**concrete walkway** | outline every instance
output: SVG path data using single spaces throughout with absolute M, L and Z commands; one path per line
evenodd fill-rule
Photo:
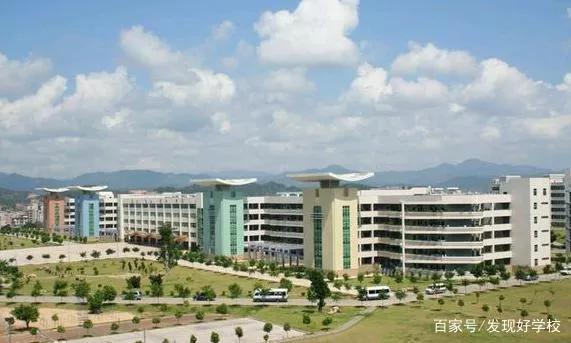
M 199 342 L 210 342 L 210 336 L 212 332 L 217 332 L 220 337 L 220 342 L 238 342 L 238 338 L 235 334 L 235 327 L 241 327 L 245 335 L 240 339 L 240 343 L 253 343 L 264 342 L 263 337 L 265 333 L 263 330 L 264 322 L 248 318 L 241 318 L 230 320 L 218 321 L 182 326 L 177 326 L 166 328 L 120 334 L 86 338 L 67 341 L 75 343 L 101 343 L 105 342 L 116 343 L 132 343 L 138 341 L 149 343 L 162 343 L 165 338 L 170 342 L 189 342 L 191 335 L 195 335 Z M 282 327 L 277 325 L 273 325 L 273 329 L 269 335 L 271 341 L 282 341 L 286 338 L 286 334 Z M 291 330 L 288 334 L 289 337 L 298 337 L 303 335 L 302 332 Z

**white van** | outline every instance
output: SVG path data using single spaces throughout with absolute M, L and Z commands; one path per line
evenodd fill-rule
M 272 288 L 265 291 L 261 289 L 256 289 L 253 294 L 253 302 L 287 302 L 288 298 L 288 289 L 284 288 Z
M 390 288 L 387 286 L 372 286 L 370 287 L 366 287 L 365 290 L 365 300 L 376 300 L 381 299 L 381 294 L 385 294 L 390 297 Z

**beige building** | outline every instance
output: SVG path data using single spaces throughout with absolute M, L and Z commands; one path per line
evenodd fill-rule
M 351 182 L 360 181 L 374 175 L 371 173 L 336 174 L 332 173 L 289 174 L 294 180 L 305 182 L 319 182 L 320 188 L 303 190 L 304 265 L 308 267 L 340 273 L 356 273 L 359 267 L 358 258 L 358 202 L 358 192 L 356 188 L 341 187 L 340 181 Z

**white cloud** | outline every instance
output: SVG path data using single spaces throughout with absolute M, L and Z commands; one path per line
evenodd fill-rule
M 407 106 L 409 105 L 420 106 L 434 105 L 446 102 L 448 98 L 448 87 L 439 81 L 425 78 L 420 78 L 416 81 L 408 81 L 398 77 L 390 79 L 390 85 L 393 90 L 394 94 L 396 100 Z
M 167 43 L 163 42 L 159 37 L 140 26 L 135 26 L 127 30 L 124 30 L 121 35 L 121 45 L 125 53 L 140 64 L 149 69 L 154 79 L 152 89 L 149 94 L 151 97 L 167 99 L 175 106 L 196 106 L 225 103 L 233 97 L 236 91 L 235 83 L 229 76 L 223 73 L 216 73 L 208 69 L 197 68 L 189 58 L 184 56 L 181 52 L 172 50 Z
M 190 70 L 197 76 L 197 81 L 192 83 L 182 84 L 166 81 L 158 81 L 153 84 L 153 89 L 150 94 L 152 97 L 161 97 L 170 100 L 175 106 L 186 106 L 190 105 L 195 106 L 210 104 L 225 103 L 234 97 L 236 90 L 235 84 L 230 77 L 222 73 L 214 73 L 208 70 L 193 69 Z
M 215 112 L 211 118 L 212 123 L 214 127 L 218 132 L 222 134 L 226 134 L 230 132 L 231 128 L 231 123 L 226 113 L 222 112 Z
M 347 36 L 358 24 L 358 0 L 302 0 L 294 11 L 283 10 L 276 12 L 265 12 L 255 25 L 255 29 L 261 39 L 258 49 L 258 55 L 263 62 L 284 65 L 345 65 L 355 63 L 359 56 L 358 46 Z
M 571 115 L 562 115 L 554 114 L 550 116 L 542 118 L 530 118 L 524 120 L 524 125 L 532 135 L 542 138 L 554 139 L 559 137 L 562 131 L 567 128 L 571 126 Z
M 212 31 L 212 37 L 217 40 L 222 40 L 226 39 L 231 35 L 235 28 L 233 23 L 228 20 L 226 20 L 221 23 L 215 26 Z
M 563 82 L 557 85 L 556 88 L 557 90 L 571 92 L 571 73 L 567 73 L 564 77 Z
M 52 66 L 50 60 L 43 58 L 30 58 L 21 61 L 17 60 L 10 60 L 0 52 L 0 97 L 23 95 L 34 88 L 38 86 L 47 78 L 51 71 Z
M 26 96 L 11 102 L 6 100 L 0 99 L 0 126 L 6 129 L 11 129 L 17 132 L 22 132 L 31 129 L 31 125 L 40 124 L 49 118 L 57 112 L 57 103 L 63 95 L 66 89 L 66 79 L 60 76 L 55 76 L 46 82 L 39 88 L 35 94 Z
M 145 67 L 149 67 L 154 68 L 180 64 L 184 62 L 184 58 L 182 54 L 171 50 L 169 46 L 158 38 L 154 33 L 146 31 L 142 26 L 138 25 L 121 31 L 120 42 L 122 50 L 124 51 L 128 58 Z
M 538 106 L 537 102 L 542 100 L 537 97 L 539 92 L 538 83 L 532 80 L 515 68 L 498 59 L 488 59 L 481 62 L 478 75 L 473 81 L 466 85 L 463 91 L 463 98 L 466 103 L 474 105 L 479 105 L 489 111 L 500 111 L 509 114 L 514 108 L 527 111 L 534 110 Z
M 111 115 L 104 116 L 101 120 L 101 124 L 108 129 L 115 129 L 120 127 L 124 125 L 126 118 L 131 114 L 131 110 L 124 108 L 120 110 Z
M 359 65 L 357 72 L 357 77 L 352 81 L 349 92 L 344 97 L 353 100 L 365 103 L 377 103 L 383 98 L 393 93 L 392 87 L 388 82 L 388 73 L 381 67 L 376 68 L 367 63 Z
M 231 69 L 235 68 L 239 64 L 238 59 L 237 59 L 234 57 L 224 57 L 221 61 L 222 66 L 227 69 Z
M 315 91 L 315 86 L 311 81 L 306 78 L 306 70 L 303 68 L 292 68 L 288 69 L 279 69 L 271 71 L 267 77 L 263 82 L 263 88 L 268 91 L 273 92 L 298 93 L 305 93 Z
M 475 58 L 465 51 L 440 49 L 432 43 L 428 43 L 424 46 L 415 42 L 411 42 L 407 53 L 399 55 L 393 62 L 391 68 L 393 73 L 400 74 L 417 74 L 415 73 L 469 75 L 477 71 L 477 64 Z
M 491 141 L 496 140 L 500 138 L 500 131 L 497 127 L 493 126 L 485 126 L 482 130 L 480 134 L 480 138 L 483 140 L 487 141 Z
M 103 72 L 91 73 L 86 75 L 80 74 L 76 76 L 76 87 L 75 91 L 71 96 L 67 98 L 63 104 L 63 109 L 69 111 L 76 111 L 78 115 L 83 111 L 91 112 L 94 111 L 104 111 L 110 109 L 124 99 L 134 88 L 134 81 L 129 79 L 126 69 L 123 67 L 118 67 L 113 73 Z
M 571 18 L 571 8 L 567 8 L 566 10 L 568 18 Z

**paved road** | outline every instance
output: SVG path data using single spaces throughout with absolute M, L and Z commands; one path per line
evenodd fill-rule
M 151 330 L 134 332 L 112 335 L 87 338 L 67 341 L 75 343 L 101 343 L 105 342 L 116 343 L 132 343 L 140 340 L 147 343 L 162 343 L 165 338 L 170 342 L 189 342 L 189 339 L 192 334 L 196 336 L 198 342 L 210 342 L 210 336 L 213 331 L 217 332 L 220 336 L 220 342 L 238 342 L 234 329 L 239 326 L 243 329 L 244 335 L 239 342 L 246 343 L 263 342 L 264 331 L 263 330 L 264 322 L 248 318 L 237 319 L 211 322 Z M 276 341 L 286 339 L 286 333 L 281 326 L 274 325 L 270 335 L 270 341 Z M 294 337 L 303 335 L 302 332 L 291 330 L 287 336 Z
M 224 303 L 231 305 L 233 304 L 245 306 L 263 306 L 267 305 L 272 306 L 308 306 L 315 305 L 306 299 L 296 298 L 292 298 L 286 303 L 281 303 L 263 302 L 265 303 L 254 302 L 249 298 L 244 298 L 232 299 L 219 297 L 210 302 L 204 301 L 195 301 L 191 299 L 187 299 L 191 305 L 202 305 L 211 304 L 215 305 Z M 82 299 L 71 296 L 66 297 L 46 296 L 40 296 L 35 298 L 30 296 L 17 296 L 9 299 L 4 296 L 0 296 L 0 302 L 22 302 L 31 303 L 35 302 L 46 303 L 83 303 Z M 388 306 L 400 303 L 393 294 L 390 299 L 386 300 L 366 301 L 361 301 L 354 299 L 341 299 L 337 301 L 330 300 L 326 301 L 331 305 L 348 306 Z M 123 300 L 118 298 L 114 303 L 121 304 L 182 304 L 185 299 L 170 297 L 163 297 L 159 298 L 149 297 L 144 297 L 142 300 L 136 301 Z M 541 282 L 571 278 L 571 276 L 561 276 L 557 274 L 552 274 L 548 275 L 540 275 L 539 281 L 525 282 L 521 282 L 517 280 L 511 279 L 507 283 L 502 281 L 502 287 L 511 287 L 522 284 L 533 284 Z M 481 288 L 477 285 L 473 285 L 466 286 L 466 293 L 471 293 L 482 290 L 487 290 L 495 288 L 489 284 Z M 416 295 L 412 293 L 407 293 L 407 297 L 400 302 L 407 303 L 416 301 Z M 464 294 L 464 286 L 458 286 L 458 290 L 459 294 Z M 437 298 L 439 295 L 425 295 L 425 299 Z M 444 295 L 453 295 L 450 291 Z

